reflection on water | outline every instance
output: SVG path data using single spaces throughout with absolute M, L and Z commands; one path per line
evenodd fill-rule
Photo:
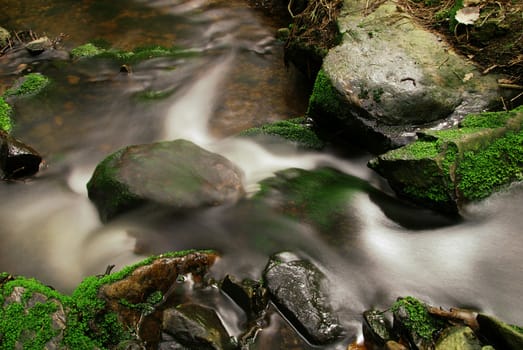
M 25 183 L 0 183 L 0 230 L 0 270 L 37 277 L 64 291 L 70 290 L 87 274 L 102 273 L 108 264 L 125 265 L 154 253 L 189 248 L 214 248 L 224 255 L 213 271 L 218 276 L 229 272 L 241 277 L 258 278 L 270 254 L 285 249 L 301 252 L 322 266 L 333 281 L 332 291 L 344 322 L 349 325 L 367 308 L 374 306 L 384 308 L 399 295 L 414 295 L 443 306 L 472 306 L 520 324 L 523 305 L 520 295 L 522 240 L 517 238 L 523 219 L 520 214 L 523 185 L 514 185 L 510 190 L 471 207 L 462 221 L 453 223 L 435 214 L 408 206 L 382 192 L 361 190 L 345 205 L 346 217 L 330 232 L 319 232 L 309 225 L 288 219 L 265 205 L 245 200 L 233 206 L 214 208 L 184 216 L 143 208 L 106 225 L 100 223 L 95 210 L 85 196 L 85 184 L 97 163 L 109 153 L 125 145 L 182 137 L 190 139 L 208 149 L 230 158 L 245 171 L 247 191 L 255 191 L 258 182 L 279 170 L 294 167 L 308 169 L 328 165 L 365 180 L 377 187 L 381 184 L 365 165 L 367 158 L 343 160 L 327 154 L 305 153 L 287 145 L 257 143 L 227 137 L 247 127 L 303 114 L 306 104 L 295 74 L 283 68 L 281 46 L 273 38 L 273 30 L 241 2 L 209 1 L 56 1 L 47 8 L 46 16 L 38 16 L 21 2 L 6 1 L 10 9 L 3 14 L 11 25 L 20 26 L 28 20 L 36 30 L 57 33 L 68 30 L 70 43 L 79 44 L 96 37 L 102 37 L 117 45 L 137 46 L 149 43 L 178 45 L 201 52 L 194 57 L 153 59 L 136 64 L 131 75 L 120 74 L 118 64 L 105 60 L 69 61 L 39 61 L 20 55 L 16 60 L 50 76 L 55 82 L 45 94 L 33 100 L 17 100 L 15 135 L 42 152 L 47 162 L 46 168 L 35 178 Z M 137 97 L 143 91 L 172 91 L 171 95 L 164 100 L 145 101 Z M 16 66 L 4 65 L 0 70 L 0 81 L 11 81 Z M 86 11 L 82 21 L 77 22 L 81 9 Z M 93 31 L 85 31 L 83 25 L 92 27 Z

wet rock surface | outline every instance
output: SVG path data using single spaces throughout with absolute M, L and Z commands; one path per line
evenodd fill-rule
M 141 145 L 129 146 L 112 154 L 99 164 L 87 186 L 90 199 L 94 202 L 99 211 L 102 220 L 106 221 L 120 214 L 144 204 L 151 203 L 167 206 L 179 211 L 234 202 L 243 196 L 242 174 L 241 170 L 224 157 L 207 151 L 191 142 L 183 140 Z
M 343 330 L 329 303 L 328 297 L 325 292 L 326 282 L 325 277 L 318 268 L 308 261 L 301 259 L 293 253 L 285 252 L 272 256 L 264 272 L 264 277 L 272 300 L 296 328 L 313 344 L 323 344 L 335 342 L 342 334 Z
M 6 133 L 0 130 L 0 168 L 4 179 L 14 179 L 26 177 L 36 174 L 39 170 L 42 162 L 42 158 L 40 154 L 30 146 L 25 144 Z
M 319 128 L 340 139 L 350 138 L 352 142 L 378 153 L 408 143 L 416 127 L 447 119 L 458 119 L 469 113 L 480 112 L 493 105 L 499 98 L 496 77 L 482 74 L 471 62 L 457 54 L 437 36 L 421 27 L 392 2 L 381 3 L 374 8 L 367 8 L 363 0 L 346 1 L 338 20 L 340 30 L 343 34 L 343 42 L 329 51 L 316 82 L 309 106 L 309 116 L 314 119 Z

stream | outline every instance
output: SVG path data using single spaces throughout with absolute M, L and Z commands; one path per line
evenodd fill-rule
M 34 277 L 64 292 L 70 292 L 86 275 L 103 273 L 108 264 L 115 264 L 117 269 L 155 253 L 192 248 L 216 249 L 223 256 L 211 272 L 218 277 L 230 274 L 258 279 L 270 255 L 283 250 L 297 251 L 319 264 L 332 282 L 331 295 L 343 323 L 357 335 L 362 311 L 373 307 L 385 309 L 399 296 L 411 295 L 442 307 L 468 307 L 494 315 L 509 323 L 523 325 L 523 299 L 521 295 L 523 275 L 521 228 L 523 224 L 523 184 L 518 183 L 484 201 L 467 207 L 461 221 L 455 223 L 430 211 L 414 208 L 396 200 L 381 179 L 365 166 L 371 155 L 363 154 L 342 158 L 328 152 L 306 152 L 284 142 L 240 139 L 232 136 L 252 126 L 305 115 L 309 90 L 303 76 L 283 63 L 283 44 L 275 40 L 276 25 L 241 1 L 195 0 L 104 1 L 100 0 L 42 0 L 36 5 L 26 1 L 0 0 L 0 25 L 10 29 L 29 29 L 53 38 L 64 32 L 63 48 L 50 57 L 32 57 L 21 51 L 0 58 L 0 93 L 12 84 L 20 70 L 40 72 L 50 77 L 54 83 L 36 98 L 16 100 L 13 135 L 41 152 L 46 164 L 35 178 L 24 181 L 0 183 L 0 271 Z M 267 208 L 254 208 L 243 204 L 205 209 L 193 215 L 176 218 L 140 210 L 103 225 L 88 198 L 85 186 L 98 162 L 122 146 L 181 138 L 188 139 L 210 151 L 224 155 L 244 170 L 247 193 L 254 194 L 260 181 L 288 168 L 314 169 L 320 166 L 330 166 L 367 182 L 383 193 L 382 197 L 361 189 L 347 201 L 347 218 L 328 235 Z M 194 54 L 145 60 L 132 65 L 132 74 L 120 74 L 118 65 L 107 59 L 71 60 L 66 52 L 91 40 L 104 40 L 123 50 L 149 45 L 176 46 Z M 150 91 L 170 93 L 167 98 L 147 100 L 139 97 Z

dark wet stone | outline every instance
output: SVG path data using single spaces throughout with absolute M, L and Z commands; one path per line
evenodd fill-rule
M 0 168 L 3 173 L 3 178 L 10 179 L 16 179 L 31 176 L 38 172 L 42 161 L 42 158 L 36 150 L 20 141 L 14 138 L 8 134 L 0 130 Z
M 496 349 L 513 350 L 519 350 L 523 349 L 523 329 L 509 325 L 491 316 L 480 314 L 477 317 L 477 321 L 479 325 L 479 333 L 487 339 L 488 343 L 493 345 Z
M 183 140 L 176 141 L 130 146 L 113 153 L 98 165 L 91 179 L 87 185 L 89 197 L 96 206 L 102 219 L 106 221 L 120 214 L 144 204 L 151 203 L 168 207 L 174 210 L 181 211 L 233 202 L 245 195 L 242 183 L 242 171 L 228 160 L 220 155 L 209 152 L 189 141 Z
M 272 256 L 264 272 L 264 279 L 273 301 L 284 315 L 309 342 L 320 345 L 334 342 L 342 335 L 343 329 L 332 309 L 325 291 L 326 278 L 320 270 L 309 261 L 301 259 L 292 253 L 284 252 Z
M 179 343 L 191 349 L 219 350 L 235 349 L 236 345 L 232 341 L 221 321 L 213 309 L 197 304 L 183 304 L 177 307 L 165 310 L 163 314 L 163 320 L 162 325 L 163 331 L 168 333 L 174 337 Z
M 393 332 L 392 327 L 388 319 L 384 316 L 384 313 L 376 310 L 368 310 L 363 313 L 364 322 L 363 323 L 363 334 L 365 339 L 365 343 L 374 344 L 383 347 L 387 341 L 396 339 Z
M 237 281 L 233 276 L 227 275 L 221 283 L 221 289 L 239 306 L 245 311 L 249 319 L 252 319 L 257 317 L 266 309 L 268 301 L 268 296 L 266 288 L 264 288 L 260 282 L 248 279 L 241 281 Z

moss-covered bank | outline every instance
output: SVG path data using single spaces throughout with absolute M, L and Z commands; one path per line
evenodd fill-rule
M 523 106 L 507 112 L 489 112 L 467 116 L 457 127 L 446 130 L 421 132 L 417 141 L 406 146 L 383 154 L 370 162 L 369 166 L 384 176 L 399 194 L 420 203 L 449 212 L 457 212 L 464 203 L 483 199 L 512 182 L 523 179 L 523 133 L 522 129 L 523 119 Z
M 186 250 L 153 256 L 138 263 L 127 267 L 116 273 L 88 277 L 82 281 L 71 295 L 64 295 L 34 279 L 0 273 L 0 334 L 0 350 L 8 350 L 19 348 L 34 350 L 40 350 L 46 348 L 60 348 L 80 350 L 112 348 L 123 341 L 136 338 L 136 329 L 132 329 L 122 321 L 122 315 L 115 312 L 114 308 L 109 307 L 110 301 L 102 289 L 127 278 L 141 267 L 150 265 L 159 260 L 172 260 L 175 267 L 174 273 L 206 273 L 206 268 L 199 265 L 213 263 L 216 252 L 210 251 Z M 198 271 L 185 272 L 176 270 L 181 266 L 193 268 L 192 263 Z M 158 292 L 163 294 L 167 290 L 157 290 L 150 295 L 158 296 Z M 126 306 L 124 300 L 117 300 L 124 307 L 134 307 L 134 305 Z M 194 262 L 182 263 L 185 258 L 194 260 Z M 202 256 L 209 256 L 208 260 L 203 261 Z M 143 302 L 150 301 L 145 294 Z M 172 284 L 176 279 L 164 282 Z

